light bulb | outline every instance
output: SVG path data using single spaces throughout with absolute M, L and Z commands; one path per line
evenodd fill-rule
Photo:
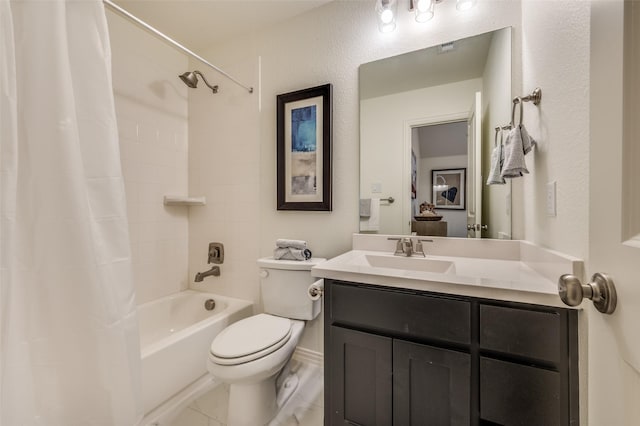
M 378 0 L 376 3 L 376 11 L 378 15 L 378 23 L 379 31 L 384 33 L 388 33 L 394 30 L 396 26 L 396 22 L 397 0 Z
M 418 0 L 415 4 L 417 10 L 421 12 L 424 12 L 428 10 L 431 6 L 433 2 L 432 0 Z
M 434 14 L 434 10 L 435 2 L 434 0 L 415 0 L 414 4 L 415 12 L 415 20 L 421 23 L 426 22 L 433 18 Z
M 392 11 L 388 9 L 385 9 L 380 15 L 380 20 L 381 20 L 383 24 L 388 24 L 392 22 L 394 17 L 394 15 Z
M 457 0 L 456 8 L 461 11 L 467 10 L 475 6 L 476 2 L 476 0 Z

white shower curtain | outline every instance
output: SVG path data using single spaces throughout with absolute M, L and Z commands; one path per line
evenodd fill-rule
M 110 49 L 104 8 L 100 0 L 0 0 L 0 393 L 0 426 L 37 425 L 51 426 L 132 425 L 140 421 L 140 356 L 124 189 L 120 161 L 111 78 Z

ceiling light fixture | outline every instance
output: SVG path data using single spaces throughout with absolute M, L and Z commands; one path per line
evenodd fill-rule
M 378 27 L 380 32 L 385 33 L 391 32 L 395 29 L 396 25 L 397 5 L 397 0 L 376 0 L 376 10 L 378 17 Z
M 376 10 L 378 17 L 378 27 L 381 32 L 385 33 L 393 31 L 396 27 L 397 5 L 398 0 L 376 0 Z M 424 23 L 432 19 L 435 13 L 435 5 L 445 0 L 409 0 L 409 10 L 415 14 L 415 20 L 419 23 Z M 467 10 L 475 6 L 477 0 L 456 0 L 456 8 L 460 11 Z

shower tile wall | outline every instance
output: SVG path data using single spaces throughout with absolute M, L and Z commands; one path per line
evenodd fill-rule
M 192 195 L 206 197 L 206 206 L 190 208 L 189 215 L 189 274 L 191 279 L 197 272 L 211 268 L 207 263 L 207 251 L 209 242 L 218 241 L 225 245 L 225 258 L 220 277 L 206 277 L 203 282 L 189 284 L 195 289 L 250 300 L 259 306 L 260 298 L 257 260 L 259 256 L 260 212 L 260 128 L 257 91 L 252 95 L 242 88 L 215 72 L 192 62 L 190 69 L 199 68 L 210 83 L 220 85 L 219 93 L 214 94 L 201 83 L 198 88 L 189 92 L 189 190 Z M 218 62 L 216 55 L 216 64 L 242 81 L 253 82 L 257 81 L 256 75 L 248 74 L 257 71 L 257 58 L 242 54 L 243 58 L 228 62 Z
M 188 194 L 188 118 L 187 89 L 176 76 L 187 70 L 188 61 L 182 54 L 113 13 L 107 12 L 110 34 L 115 104 L 119 130 L 121 157 L 125 182 L 131 238 L 134 279 L 139 304 L 188 287 L 188 207 L 167 207 L 163 205 L 163 195 L 168 194 Z

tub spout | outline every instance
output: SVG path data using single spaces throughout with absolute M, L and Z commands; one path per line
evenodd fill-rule
M 202 282 L 205 277 L 210 276 L 220 276 L 220 270 L 219 266 L 214 266 L 209 270 L 204 272 L 200 272 L 196 273 L 195 280 L 195 282 Z

